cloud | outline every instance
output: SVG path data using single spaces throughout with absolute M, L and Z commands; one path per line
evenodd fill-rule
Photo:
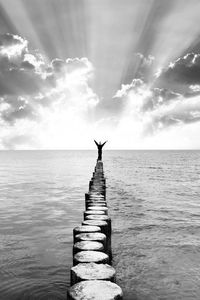
M 130 101 L 137 102 L 139 98 L 140 99 L 139 108 L 140 113 L 144 112 L 151 111 L 156 109 L 164 104 L 169 103 L 175 99 L 180 97 L 181 95 L 182 94 L 174 93 L 173 91 L 165 89 L 166 88 L 158 88 L 150 87 L 150 85 L 146 83 L 141 79 L 134 79 L 131 83 L 126 85 L 122 85 L 121 89 L 117 91 L 117 92 L 113 98 L 117 98 Z
M 157 77 L 156 84 L 159 86 L 171 87 L 171 88 L 184 94 L 184 93 L 189 95 L 187 96 L 193 96 L 192 92 L 197 92 L 197 88 L 196 91 L 195 91 L 194 86 L 195 86 L 199 85 L 200 81 L 200 54 L 193 53 L 189 53 L 171 62 L 167 67 L 162 70 L 160 70 L 160 72 Z
M 46 128 L 54 127 L 63 132 L 63 127 L 68 126 L 68 130 L 72 131 L 74 129 L 74 136 L 77 129 L 76 123 L 80 125 L 82 119 L 87 120 L 99 100 L 97 96 L 89 86 L 89 82 L 93 75 L 93 67 L 87 58 L 70 58 L 63 60 L 56 58 L 50 62 L 47 62 L 46 58 L 38 52 L 29 49 L 28 41 L 19 36 L 10 34 L 5 34 L 0 36 L 0 123 L 4 130 L 0 136 L 0 147 L 6 147 L 10 148 L 17 144 L 20 147 L 27 144 L 33 145 L 38 140 L 37 136 L 42 135 L 40 140 L 41 144 L 44 136 L 40 131 L 47 132 Z M 56 122 L 53 127 L 53 122 Z
M 140 58 L 141 62 L 141 67 L 147 67 L 151 66 L 153 62 L 155 59 L 152 55 L 148 55 L 146 58 L 143 54 L 139 53 L 136 53 L 136 55 Z
M 0 35 L 0 124 L 3 129 L 0 134 L 0 148 L 18 149 L 25 148 L 75 148 L 87 143 L 91 136 L 103 136 L 102 134 L 112 135 L 127 136 L 144 137 L 152 135 L 157 135 L 164 130 L 184 125 L 198 123 L 200 119 L 200 108 L 199 103 L 200 85 L 197 77 L 200 64 L 200 58 L 198 54 L 191 53 L 179 58 L 160 72 L 159 76 L 151 77 L 154 69 L 155 58 L 150 55 L 145 57 L 140 53 L 134 54 L 138 61 L 137 76 L 128 84 L 122 84 L 121 88 L 116 92 L 111 101 L 104 105 L 104 110 L 99 103 L 99 99 L 90 86 L 90 82 L 94 74 L 93 64 L 86 58 L 72 58 L 62 59 L 56 58 L 49 62 L 39 51 L 30 49 L 28 41 L 20 36 L 10 34 Z M 100 114 L 102 109 L 106 114 Z
M 117 91 L 115 95 L 114 94 L 113 98 L 120 98 L 125 97 L 130 93 L 128 92 L 135 91 L 136 93 L 140 93 L 141 88 L 145 85 L 144 84 L 143 80 L 139 79 L 133 79 L 133 81 L 129 84 L 122 84 L 121 89 Z
M 170 90 L 157 88 L 152 88 L 150 94 L 149 93 L 148 97 L 145 97 L 143 107 L 142 105 L 143 111 L 149 111 L 154 110 L 163 105 L 164 103 L 165 105 L 175 101 L 176 99 L 181 97 L 181 95 Z
M 150 78 L 152 74 L 152 71 L 155 59 L 156 58 L 151 55 L 148 55 L 146 58 L 143 54 L 139 53 L 136 53 L 135 55 L 137 60 L 136 61 L 137 66 L 137 70 L 135 74 L 136 79 L 137 78 L 140 78 L 144 80 L 145 81 L 149 81 Z
M 76 58 L 69 58 L 65 60 L 66 61 L 56 58 L 51 62 L 52 70 L 56 71 L 54 72 L 56 73 L 60 73 L 64 72 L 71 73 L 79 71 L 79 72 L 82 71 L 82 73 L 86 74 L 88 74 L 90 70 L 92 73 L 93 69 L 92 64 L 89 62 L 87 58 L 80 58 L 82 59 Z
M 114 97 L 115 98 L 123 102 L 125 113 L 132 117 L 134 121 L 140 122 L 142 125 L 140 127 L 142 135 L 150 134 L 154 134 L 165 129 L 175 126 L 179 126 L 195 123 L 200 121 L 200 54 L 189 53 L 170 63 L 168 67 L 162 70 L 158 76 L 154 77 L 154 81 L 150 82 L 145 82 L 145 80 L 136 78 L 132 80 L 131 84 L 122 85 L 120 90 L 118 90 Z M 151 60 L 149 64 L 150 68 L 152 65 Z
M 146 82 L 150 80 L 152 76 L 152 71 L 154 66 L 155 58 L 155 57 L 151 55 L 145 56 L 141 53 L 139 52 L 137 53 L 133 53 L 129 62 L 129 64 L 127 67 L 126 73 L 122 83 L 124 83 L 128 84 L 133 78 L 136 79 L 141 79 L 145 81 Z
M 42 70 L 38 70 L 38 66 L 44 64 L 41 57 L 36 53 L 34 55 L 29 53 L 28 46 L 28 41 L 19 36 L 10 34 L 4 34 L 0 36 L 0 96 L 9 96 L 7 95 L 17 96 L 28 95 L 37 93 L 37 92 L 44 83 L 44 82 L 41 76 Z
M 125 118 L 126 122 L 128 116 L 129 127 L 137 127 L 141 135 L 143 136 L 151 134 L 156 134 L 160 131 L 175 126 L 195 123 L 200 121 L 200 96 L 196 96 L 195 92 L 199 90 L 199 86 L 190 86 L 191 92 L 190 97 L 185 97 L 184 95 L 165 88 L 154 87 L 140 79 L 134 79 L 129 85 L 122 85 L 121 89 L 114 95 L 114 100 L 123 102 L 124 110 L 123 108 L 122 119 Z M 132 126 L 131 123 L 131 118 L 132 120 Z
M 5 96 L 0 98 L 0 113 L 1 121 L 3 121 L 13 126 L 18 119 L 27 119 L 38 120 L 39 116 L 38 111 L 38 104 L 33 102 L 35 101 L 30 98 L 30 97 L 17 96 L 17 97 L 12 95 L 11 97 L 10 95 L 5 97 Z
M 188 99 L 182 98 L 181 98 L 173 103 L 168 104 L 170 105 L 165 105 L 156 110 L 152 113 L 150 122 L 146 125 L 146 133 L 150 133 L 165 129 L 166 128 L 177 125 L 181 126 L 185 124 L 190 124 L 195 123 L 200 121 L 200 98 L 198 97 L 194 97 L 188 101 Z
M 0 37 L 0 55 L 2 56 L 6 56 L 10 58 L 16 57 L 17 56 L 21 56 L 29 50 L 27 50 L 28 42 L 28 41 L 17 35 L 6 33 L 7 34 L 2 34 Z

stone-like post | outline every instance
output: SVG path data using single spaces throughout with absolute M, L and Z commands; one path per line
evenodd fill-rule
M 108 210 L 106 198 L 106 181 L 103 170 L 103 162 L 100 160 L 97 161 L 93 175 L 89 183 L 89 190 L 85 195 L 85 210 L 83 214 L 83 221 L 81 225 L 74 228 L 73 233 L 74 244 L 73 247 L 73 266 L 71 269 L 71 286 L 68 291 L 67 296 L 69 300 L 93 299 L 94 300 L 122 300 L 123 297 L 121 288 L 115 283 L 116 274 L 115 269 L 111 266 L 112 260 L 111 238 L 112 232 L 111 219 L 108 214 Z

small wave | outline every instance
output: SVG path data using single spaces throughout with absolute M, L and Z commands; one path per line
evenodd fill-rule
M 29 279 L 31 280 L 26 280 L 23 278 L 13 278 L 12 280 L 4 281 L 3 286 L 4 287 L 0 287 L 0 294 L 2 298 L 0 299 L 9 300 L 50 300 L 62 300 L 66 299 L 66 291 L 67 287 L 65 282 L 59 280 L 52 282 L 48 282 L 48 280 L 43 279 L 45 280 L 39 279 L 41 280 L 37 280 Z
M 153 224 L 149 225 L 144 225 L 138 226 L 130 227 L 126 230 L 133 231 L 139 231 L 146 230 L 150 230 L 158 226 L 156 225 Z
M 146 168 L 148 169 L 153 169 L 162 170 L 162 167 L 149 166 L 149 167 Z

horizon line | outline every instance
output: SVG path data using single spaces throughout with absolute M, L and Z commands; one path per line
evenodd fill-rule
M 103 152 L 110 151 L 200 151 L 200 148 L 189 148 L 181 149 L 177 148 L 171 149 L 161 149 L 157 148 L 159 149 L 104 149 Z M 75 148 L 77 149 L 0 149 L 0 151 L 98 151 L 95 149 L 79 149 Z

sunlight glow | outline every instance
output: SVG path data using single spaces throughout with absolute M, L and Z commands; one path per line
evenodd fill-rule
M 2 41 L 0 45 L 0 124 L 2 128 L 0 135 L 0 148 L 34 148 L 47 149 L 56 148 L 90 148 L 92 138 L 111 139 L 108 148 L 149 148 L 170 147 L 172 138 L 179 135 L 173 147 L 184 147 L 190 145 L 196 147 L 197 142 L 183 136 L 188 133 L 194 138 L 192 131 L 197 132 L 200 120 L 199 94 L 200 88 L 198 82 L 178 82 L 173 82 L 173 76 L 169 75 L 178 66 L 181 70 L 183 60 L 189 60 L 190 72 L 193 65 L 199 64 L 199 55 L 192 52 L 192 62 L 188 49 L 198 41 L 200 31 L 198 26 L 200 6 L 199 0 L 184 1 L 180 0 L 168 1 L 146 0 L 100 0 L 59 0 L 17 0 L 17 6 L 15 0 L 0 0 L 0 9 L 5 12 L 4 23 L 0 30 Z M 162 86 L 162 74 L 166 84 Z M 169 76 L 172 83 L 166 82 Z M 176 85 L 177 89 L 172 89 Z

